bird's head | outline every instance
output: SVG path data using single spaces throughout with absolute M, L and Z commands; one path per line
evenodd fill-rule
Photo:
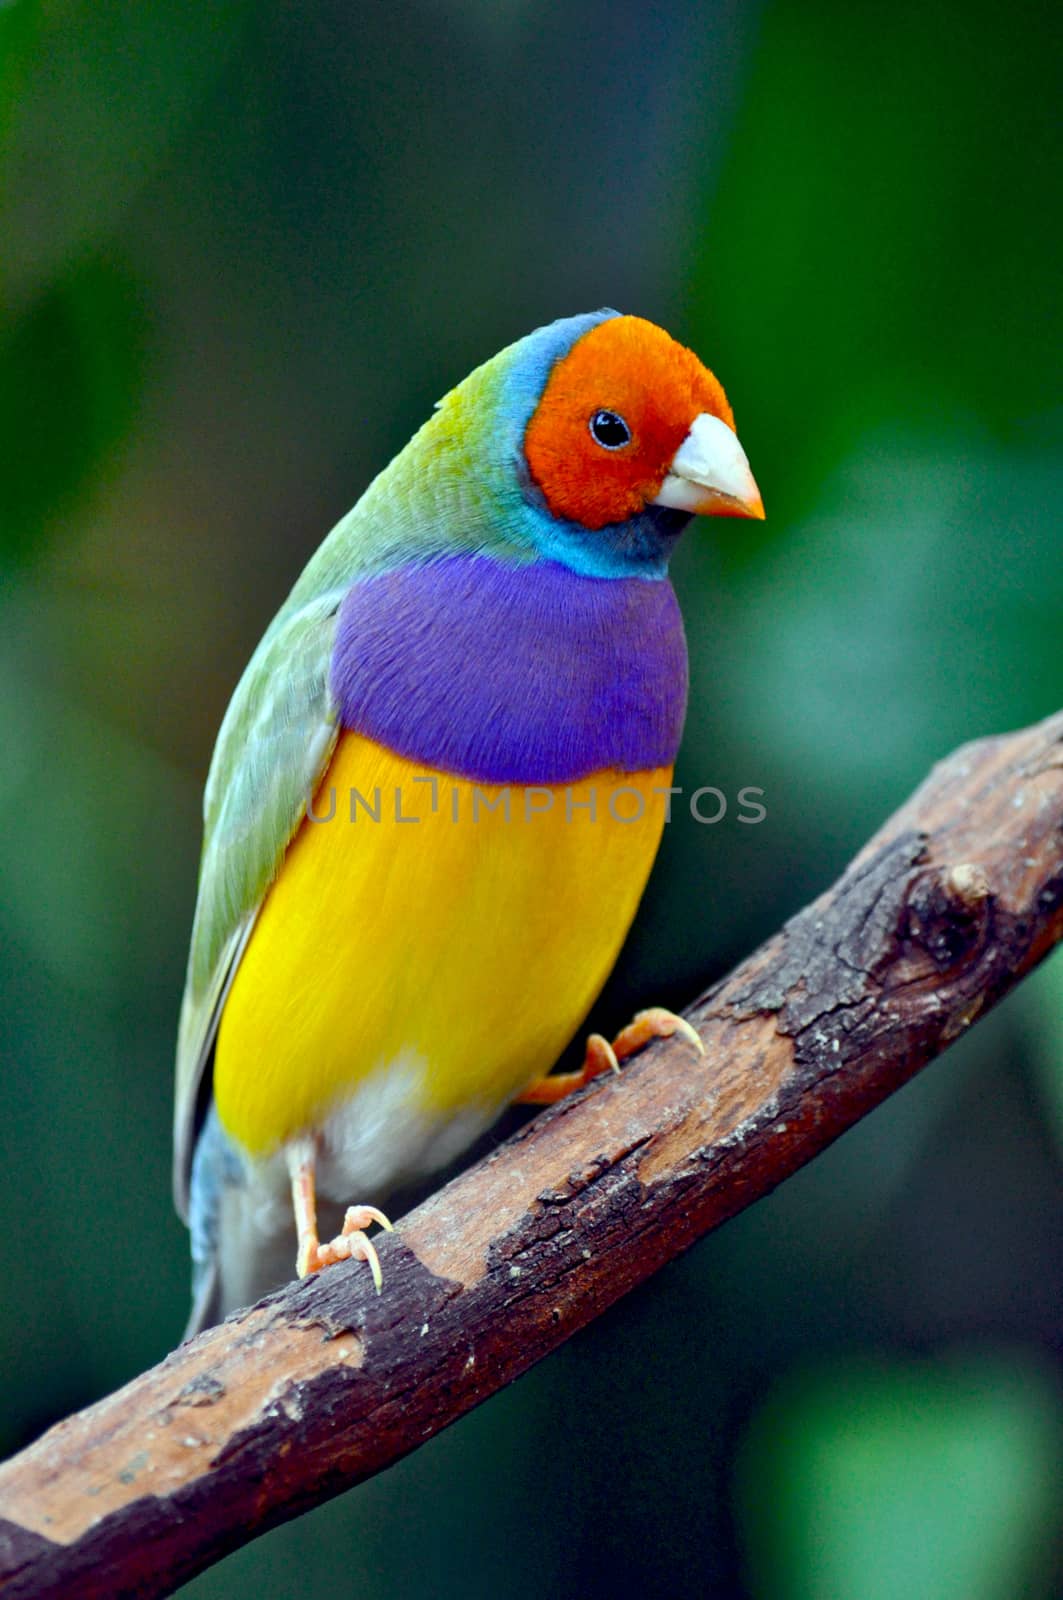
M 556 321 L 527 335 L 480 366 L 441 400 L 433 416 L 380 476 L 340 527 L 344 541 L 357 531 L 360 547 L 378 560 L 382 527 L 391 530 L 390 551 L 417 550 L 428 560 L 462 548 L 520 561 L 547 559 L 590 577 L 662 577 L 678 536 L 696 514 L 762 519 L 763 506 L 721 384 L 691 351 L 645 319 L 606 310 Z
M 595 577 L 662 572 L 678 535 L 695 514 L 763 519 L 763 504 L 745 454 L 735 434 L 732 411 L 720 383 L 695 355 L 657 326 L 639 317 L 604 312 L 557 322 L 509 348 L 503 397 L 513 430 L 508 447 L 516 452 L 525 524 L 539 553 Z
M 734 432 L 733 414 L 720 383 L 695 355 L 654 324 L 633 316 L 613 316 L 586 331 L 552 368 L 523 440 L 529 474 L 553 515 L 577 522 L 592 531 L 626 521 L 655 505 L 687 513 L 763 518 L 763 506 L 747 460 Z

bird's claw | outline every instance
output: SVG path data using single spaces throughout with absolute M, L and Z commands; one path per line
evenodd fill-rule
M 612 1045 L 617 1059 L 624 1059 L 640 1050 L 654 1038 L 669 1038 L 677 1035 L 687 1041 L 701 1055 L 705 1054 L 704 1045 L 698 1033 L 687 1019 L 662 1007 L 651 1007 L 638 1013 L 630 1024 L 622 1030 Z
M 348 1206 L 340 1235 L 322 1245 L 313 1234 L 307 1234 L 300 1242 L 297 1264 L 297 1274 L 302 1278 L 347 1259 L 362 1260 L 368 1264 L 377 1292 L 382 1290 L 382 1273 L 377 1249 L 364 1231 L 373 1221 L 387 1231 L 393 1231 L 393 1225 L 384 1213 L 373 1206 Z
M 679 1036 L 692 1045 L 701 1056 L 705 1054 L 704 1046 L 697 1032 L 687 1020 L 661 1007 L 652 1007 L 638 1013 L 611 1044 L 602 1034 L 591 1034 L 587 1041 L 583 1066 L 576 1072 L 549 1074 L 536 1080 L 517 1097 L 518 1103 L 552 1104 L 606 1072 L 619 1074 L 621 1061 L 640 1051 L 653 1039 Z

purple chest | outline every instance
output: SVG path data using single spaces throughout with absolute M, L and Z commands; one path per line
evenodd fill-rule
M 485 783 L 553 784 L 571 782 L 608 767 L 636 772 L 673 763 L 681 736 L 687 695 L 687 655 L 679 607 L 668 580 L 585 578 L 554 562 L 512 567 L 485 557 L 462 556 L 391 571 L 355 584 L 341 607 L 330 675 L 342 725 L 425 765 Z

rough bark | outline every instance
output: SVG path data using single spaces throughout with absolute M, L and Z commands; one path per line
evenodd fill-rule
M 765 1194 L 932 1059 L 1003 996 L 1063 937 L 1063 713 L 1032 729 L 966 746 L 943 763 L 865 847 L 840 880 L 688 1010 L 707 1051 L 701 1059 L 679 1040 L 656 1045 L 623 1070 L 538 1117 L 508 1143 L 413 1212 L 381 1246 L 385 1293 L 375 1296 L 365 1267 L 348 1264 L 288 1288 L 182 1347 L 117 1393 L 60 1424 L 0 1470 L 0 1596 L 160 1596 L 265 1529 L 378 1472 L 507 1383 L 703 1234 Z

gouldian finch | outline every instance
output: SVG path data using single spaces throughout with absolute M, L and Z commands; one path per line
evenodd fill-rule
M 261 640 L 222 721 L 206 787 L 204 843 L 177 1053 L 174 1194 L 192 1235 L 195 1329 L 284 1281 L 353 1255 L 380 1273 L 367 1226 L 387 1220 L 372 1201 L 454 1159 L 515 1097 L 545 1102 L 613 1062 L 615 1052 L 595 1036 L 582 1073 L 547 1076 L 609 975 L 636 910 L 661 838 L 687 701 L 687 649 L 668 559 L 692 515 L 763 517 L 763 506 L 721 385 L 695 355 L 649 321 L 607 310 L 553 322 L 504 349 L 456 386 L 320 546 Z M 679 1020 L 651 1010 L 618 1039 L 620 1056 Z M 337 1237 L 322 1244 L 318 1208 L 348 1207 Z

